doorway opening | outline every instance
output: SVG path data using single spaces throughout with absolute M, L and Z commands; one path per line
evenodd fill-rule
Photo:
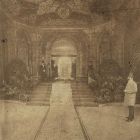
M 66 56 L 53 56 L 52 59 L 52 71 L 54 79 L 59 80 L 72 80 L 76 79 L 76 57 Z
M 60 57 L 58 61 L 58 79 L 65 79 L 63 80 L 68 79 L 72 79 L 72 76 L 71 78 L 72 75 L 71 76 L 72 69 L 72 62 L 70 57 Z
M 52 55 L 51 58 L 52 71 L 53 79 L 64 80 L 74 80 L 76 77 L 76 62 L 77 50 L 75 46 L 75 43 L 72 41 L 71 41 L 64 39 L 60 39 L 62 40 L 58 40 L 54 42 L 52 47 L 51 54 Z

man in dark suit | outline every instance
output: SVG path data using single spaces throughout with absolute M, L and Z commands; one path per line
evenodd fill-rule
M 40 66 L 40 71 L 41 81 L 46 81 L 47 71 L 47 69 L 44 61 L 43 60 Z

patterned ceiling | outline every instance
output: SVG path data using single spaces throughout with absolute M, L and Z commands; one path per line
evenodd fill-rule
M 68 16 L 70 13 L 70 11 L 74 11 L 76 12 L 88 14 L 90 10 L 89 9 L 88 5 L 88 1 L 84 0 L 86 1 L 78 0 L 68 0 L 70 1 L 66 0 L 68 1 L 64 0 L 60 1 L 56 0 L 46 0 L 48 1 L 41 2 L 39 3 L 39 7 L 37 11 L 37 14 L 42 15 L 46 13 L 58 12 L 58 16 L 59 14 L 60 18 L 62 14 L 62 17 L 68 17 Z
M 102 14 L 102 10 L 108 11 L 116 9 L 119 9 L 123 5 L 128 3 L 128 0 L 1 0 L 2 5 L 2 9 L 16 21 L 32 25 L 46 26 L 47 25 L 63 25 L 61 26 L 68 24 L 78 24 L 76 25 L 83 24 L 89 24 L 94 18 L 94 21 L 99 20 L 104 20 L 109 19 L 109 14 Z
M 57 10 L 62 8 L 69 9 L 72 11 L 74 11 L 84 13 L 88 13 L 90 11 L 89 8 L 89 2 L 85 0 L 84 1 L 82 0 L 2 0 L 3 4 L 3 5 L 8 6 L 7 7 L 9 10 L 10 11 L 15 15 L 19 13 L 21 9 L 27 9 L 32 11 L 34 9 L 37 14 L 40 15 L 56 12 L 57 12 Z

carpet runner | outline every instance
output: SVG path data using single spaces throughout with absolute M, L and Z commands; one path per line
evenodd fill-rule
M 36 136 L 36 140 L 84 140 L 84 136 L 75 110 L 74 107 L 72 99 L 72 93 L 70 83 L 61 82 L 57 82 L 52 84 L 52 92 L 50 102 L 50 110 L 46 119 L 37 137 Z

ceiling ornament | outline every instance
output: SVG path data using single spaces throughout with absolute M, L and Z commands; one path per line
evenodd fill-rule
M 44 2 L 41 2 L 39 5 L 39 7 L 37 13 L 39 15 L 41 15 L 55 12 L 56 10 L 59 6 L 59 2 L 58 2 L 54 0 L 48 0 Z
M 72 25 L 76 26 L 80 24 L 82 26 L 88 23 L 89 23 L 90 15 L 88 12 L 88 6 L 85 6 L 89 3 L 88 2 L 87 0 L 1 0 L 4 6 L 3 9 L 18 22 L 25 23 L 31 25 L 35 25 L 44 27 L 48 25 L 52 26 L 55 25 L 55 26 L 58 25 L 62 26 L 65 25 Z M 84 13 L 88 13 L 88 17 L 87 14 Z M 79 15 L 80 13 L 81 17 Z
M 68 6 L 60 6 L 57 11 L 57 13 L 59 16 L 60 17 L 64 19 L 68 18 L 70 14 L 71 10 Z
M 47 14 L 49 13 L 53 13 L 53 12 L 58 14 L 61 18 L 67 18 L 70 14 L 70 12 L 73 12 L 86 13 L 86 14 L 89 13 L 90 9 L 89 11 L 88 3 L 87 1 L 77 0 L 68 0 L 70 1 L 63 0 L 63 3 L 62 1 L 54 0 L 47 0 L 43 2 L 40 2 L 39 7 L 37 13 L 39 15 Z

